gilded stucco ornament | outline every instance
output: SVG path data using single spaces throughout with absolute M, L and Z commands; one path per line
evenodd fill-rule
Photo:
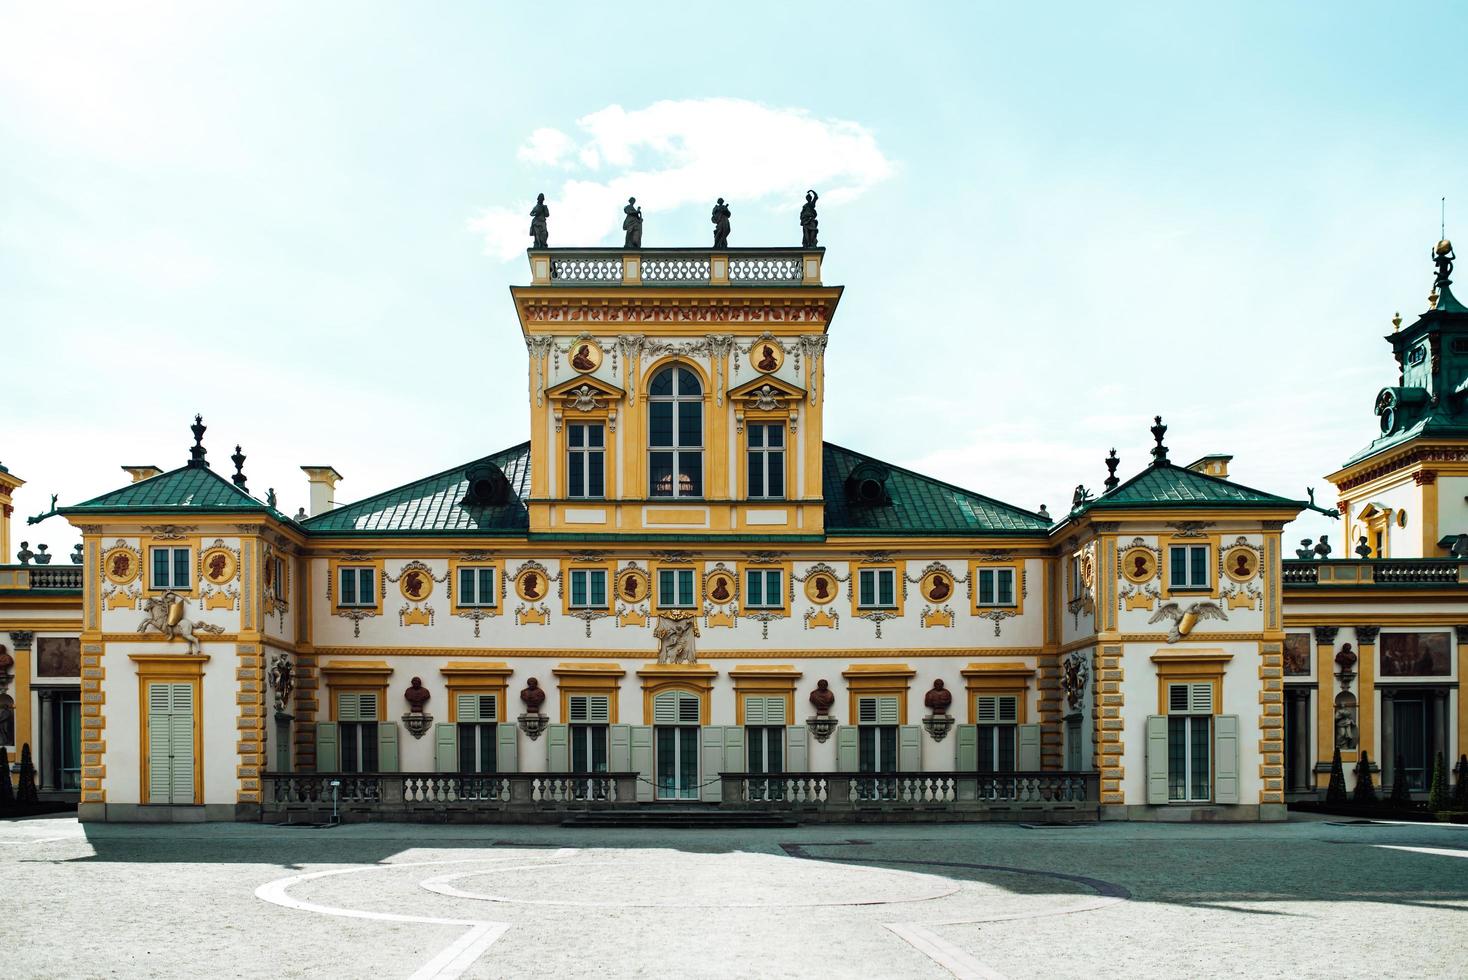
M 1191 633 L 1199 621 L 1206 619 L 1227 620 L 1227 616 L 1219 605 L 1210 601 L 1198 601 L 1190 604 L 1184 611 L 1178 602 L 1164 603 L 1148 621 L 1149 624 L 1155 624 L 1164 620 L 1170 620 L 1170 631 L 1166 639 L 1166 643 L 1176 643 Z
M 169 591 L 160 596 L 148 597 L 142 602 L 146 618 L 140 623 L 136 633 L 160 633 L 167 639 L 182 638 L 187 644 L 191 654 L 200 653 L 200 645 L 195 633 L 220 634 L 224 632 L 222 627 L 191 620 L 185 617 L 187 600 L 175 592 Z
M 699 635 L 696 618 L 665 613 L 658 616 L 658 624 L 653 633 L 654 638 L 659 641 L 658 664 L 688 664 L 696 662 L 695 638 Z

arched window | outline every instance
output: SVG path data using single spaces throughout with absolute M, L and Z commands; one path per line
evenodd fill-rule
M 649 495 L 653 497 L 703 497 L 702 439 L 703 433 L 703 405 L 701 383 L 696 373 L 685 366 L 671 365 L 659 371 L 649 383 Z

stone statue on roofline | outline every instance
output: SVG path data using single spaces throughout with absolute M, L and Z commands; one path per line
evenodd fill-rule
M 548 242 L 548 231 L 547 220 L 549 213 L 549 208 L 544 202 L 545 195 L 541 193 L 537 195 L 537 200 L 530 213 L 532 220 L 530 224 L 529 232 L 533 241 L 532 247 L 536 249 L 546 249 Z
M 636 206 L 636 197 L 629 197 L 628 203 L 624 208 L 624 216 L 623 229 L 625 233 L 624 248 L 631 249 L 641 249 L 643 221 L 642 209 Z
M 731 210 L 721 196 L 712 210 L 711 221 L 715 226 L 713 249 L 727 249 L 730 226 Z
M 818 200 L 818 195 L 813 189 L 806 192 L 805 203 L 800 212 L 800 223 L 802 230 L 802 247 L 809 248 L 817 248 L 818 230 L 818 220 L 816 204 Z

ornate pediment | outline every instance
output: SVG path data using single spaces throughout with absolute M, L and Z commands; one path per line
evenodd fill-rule
M 622 388 L 589 375 L 581 375 L 559 384 L 547 390 L 546 396 L 550 401 L 556 430 L 560 432 L 563 422 L 565 412 L 588 413 L 605 416 L 610 430 L 615 432 L 619 406 L 625 396 L 625 392 Z
M 806 396 L 805 389 L 770 375 L 763 375 L 730 390 L 728 396 L 735 408 L 736 431 L 742 431 L 746 412 L 773 413 L 788 416 L 792 432 L 797 428 L 799 417 L 799 407 Z

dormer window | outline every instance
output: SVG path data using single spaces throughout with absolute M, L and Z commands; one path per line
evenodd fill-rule
M 690 368 L 672 364 L 654 375 L 648 388 L 649 408 L 649 497 L 703 497 L 703 402 L 701 380 Z

